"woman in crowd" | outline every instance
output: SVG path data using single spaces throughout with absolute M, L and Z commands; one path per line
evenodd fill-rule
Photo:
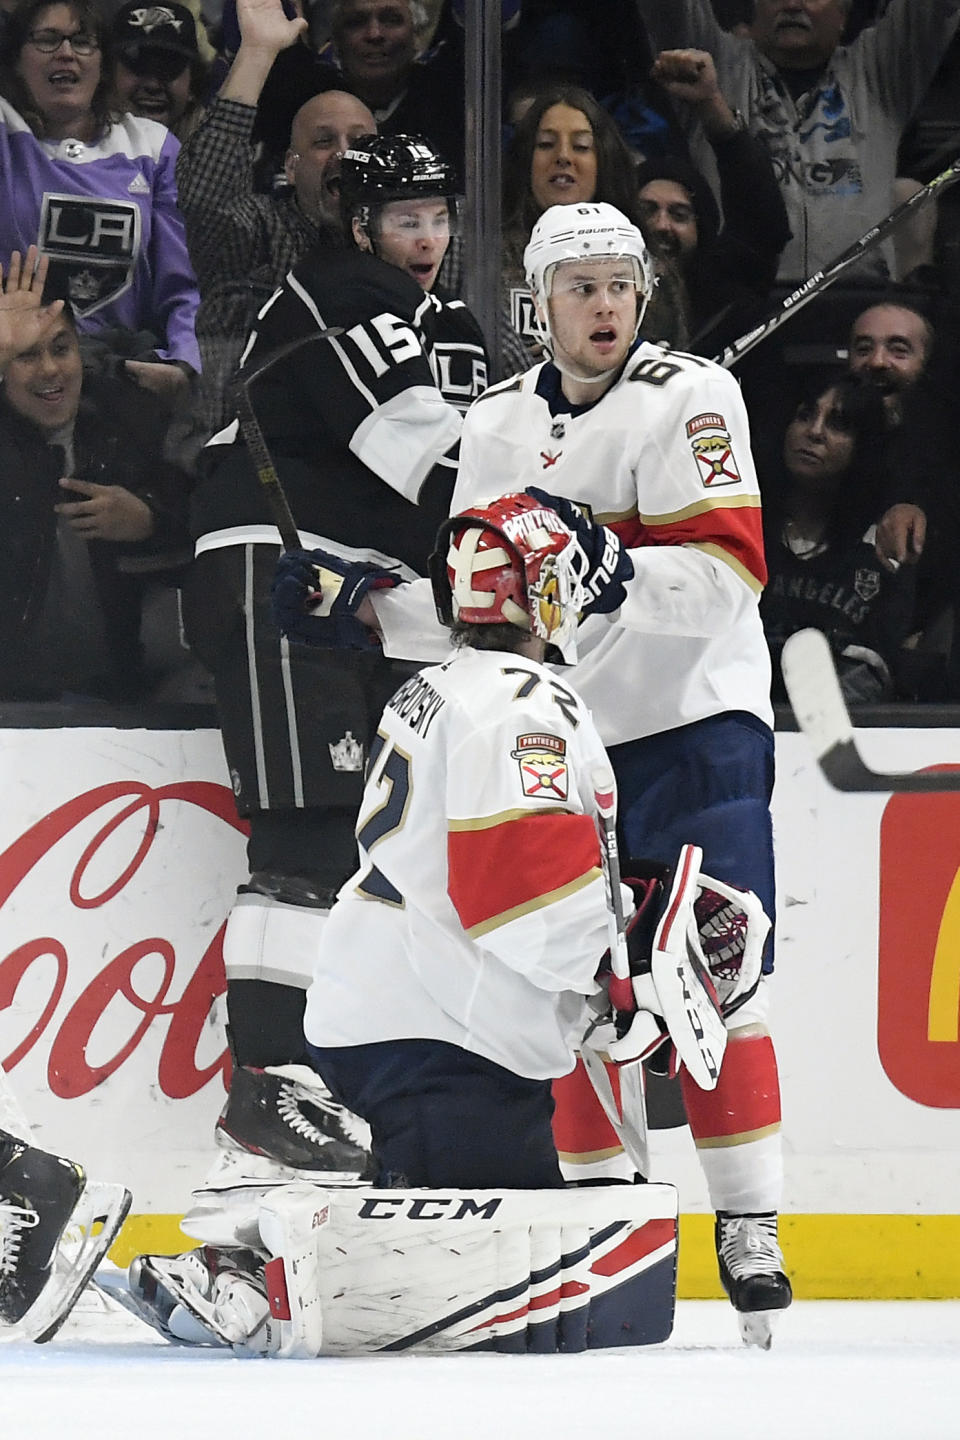
M 540 340 L 534 324 L 532 303 L 523 273 L 522 256 L 534 224 L 546 209 L 557 204 L 608 202 L 635 221 L 636 201 L 633 159 L 614 121 L 586 90 L 561 82 L 542 88 L 517 124 L 505 161 L 503 220 L 503 281 L 512 324 L 532 350 L 538 351 Z
M 25 0 L 11 13 L 0 43 L 0 263 L 8 264 L 11 253 L 35 243 L 50 260 L 52 282 L 69 298 L 83 333 L 100 333 L 118 353 L 134 357 L 129 363 L 137 381 L 173 399 L 200 365 L 193 325 L 198 296 L 186 246 L 183 221 L 177 206 L 174 173 L 178 141 L 157 122 L 111 111 L 108 100 L 112 79 L 109 27 L 95 0 Z
M 913 610 L 913 571 L 906 567 L 895 574 L 887 573 L 876 558 L 873 539 L 877 520 L 884 507 L 884 487 L 878 471 L 878 439 L 883 433 L 883 402 L 875 388 L 846 376 L 828 384 L 811 384 L 788 424 L 777 456 L 757 459 L 763 497 L 768 582 L 761 601 L 761 614 L 774 665 L 774 699 L 786 699 L 778 662 L 784 641 L 795 631 L 811 626 L 827 634 L 848 703 L 877 701 L 892 697 L 897 654 L 909 631 Z

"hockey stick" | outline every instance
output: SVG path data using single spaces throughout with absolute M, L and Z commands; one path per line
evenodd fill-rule
M 780 303 L 776 310 L 758 326 L 730 344 L 714 361 L 728 369 L 784 324 L 792 316 L 887 238 L 907 217 L 930 203 L 940 192 L 960 179 L 960 156 L 951 164 L 864 234 L 824 268 L 814 273 Z
M 635 1007 L 630 970 L 621 892 L 621 880 L 615 818 L 615 781 L 607 769 L 597 769 L 592 777 L 597 814 L 606 901 L 608 936 L 612 975 L 609 986 L 610 998 L 616 1009 L 627 1011 Z M 638 1062 L 620 1067 L 621 1113 L 617 1113 L 609 1076 L 601 1058 L 586 1045 L 581 1053 L 587 1073 L 609 1120 L 635 1167 L 645 1178 L 649 1173 L 646 1109 L 642 1065 Z
M 851 720 L 841 691 L 828 641 L 823 633 L 815 629 L 804 629 L 788 638 L 782 650 L 781 667 L 786 687 L 798 724 L 811 743 L 819 765 L 827 780 L 837 789 L 848 792 L 881 792 L 934 793 L 960 790 L 960 768 L 953 771 L 881 773 L 868 768 L 858 749 Z
M 303 549 L 300 537 L 284 490 L 250 398 L 250 386 L 275 365 L 304 346 L 322 340 L 330 340 L 342 334 L 344 327 L 331 327 L 301 338 L 279 347 L 249 375 L 238 377 L 234 386 L 234 396 L 237 406 L 239 427 L 285 549 L 289 551 Z

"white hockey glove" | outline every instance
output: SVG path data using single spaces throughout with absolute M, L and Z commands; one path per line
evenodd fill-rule
M 724 1017 L 730 1016 L 753 995 L 761 978 L 763 954 L 771 923 L 757 895 L 752 891 L 739 889 L 701 873 L 698 878 L 698 895 L 694 902 L 694 912 L 701 947 L 719 999 Z
M 701 1089 L 712 1089 L 716 1085 L 726 1043 L 725 1018 L 751 995 L 759 980 L 764 942 L 770 925 L 757 897 L 699 873 L 702 853 L 696 846 L 683 846 L 674 869 L 645 862 L 627 862 L 625 883 L 633 890 L 637 907 L 627 926 L 627 946 L 631 973 L 629 983 L 610 975 L 609 953 L 603 957 L 597 978 L 606 986 L 611 1008 L 606 1022 L 594 1023 L 584 1041 L 620 1065 L 653 1059 L 666 1061 L 669 1074 L 682 1062 Z

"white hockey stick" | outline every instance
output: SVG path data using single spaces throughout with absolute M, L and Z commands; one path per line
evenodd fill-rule
M 823 774 L 836 789 L 848 792 L 889 792 L 928 793 L 960 791 L 960 770 L 930 772 L 877 772 L 868 767 L 858 749 L 852 723 L 841 690 L 828 641 L 823 633 L 815 629 L 805 629 L 789 637 L 782 650 L 781 667 L 785 684 L 798 724 L 809 740 Z
M 619 857 L 615 818 L 615 782 L 611 771 L 598 769 L 592 777 L 601 848 L 601 857 L 607 904 L 608 939 L 612 974 L 609 989 L 611 1000 L 617 1009 L 626 1011 L 635 1008 L 626 937 L 626 927 L 622 903 Z M 640 1062 L 619 1068 L 622 1113 L 618 1115 L 610 1081 L 603 1060 L 586 1045 L 581 1053 L 585 1068 L 601 1103 L 629 1158 L 645 1178 L 650 1174 L 643 1070 Z
M 809 277 L 783 300 L 766 320 L 727 347 L 714 361 L 727 369 L 788 321 L 791 317 L 856 264 L 868 253 L 889 237 L 906 218 L 931 202 L 940 192 L 960 179 L 960 158 L 958 158 L 864 234 L 832 261 Z

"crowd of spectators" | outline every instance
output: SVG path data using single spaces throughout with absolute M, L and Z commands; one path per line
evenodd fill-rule
M 231 383 L 259 309 L 305 255 L 341 252 L 339 157 L 362 134 L 424 134 L 464 179 L 464 0 L 129 0 L 3 0 L 0 4 L 0 259 L 7 307 L 40 303 L 19 257 L 43 256 L 44 305 L 64 301 L 43 341 L 1 358 L 0 443 L 4 451 L 7 655 L 32 656 L 0 670 L 0 698 L 143 698 L 157 679 L 143 648 L 144 576 L 174 592 L 189 556 L 187 509 L 199 452 L 236 414 Z M 493 373 L 507 374 L 535 363 L 542 346 L 520 261 L 531 227 L 548 205 L 610 201 L 642 227 L 659 282 L 641 333 L 661 344 L 711 359 L 960 153 L 958 88 L 960 0 L 613 0 L 601 9 L 585 0 L 499 0 L 503 77 L 502 330 Z M 945 191 L 886 243 L 867 248 L 861 267 L 757 347 L 740 365 L 762 485 L 770 582 L 763 609 L 774 658 L 790 630 L 812 622 L 829 634 L 850 700 L 960 701 L 959 473 L 948 431 L 958 373 L 959 228 L 953 192 Z M 97 599 L 86 645 L 51 625 L 72 585 Z M 463 248 L 454 236 L 439 282 L 456 296 L 468 290 Z M 102 510 L 123 518 L 104 531 Z

